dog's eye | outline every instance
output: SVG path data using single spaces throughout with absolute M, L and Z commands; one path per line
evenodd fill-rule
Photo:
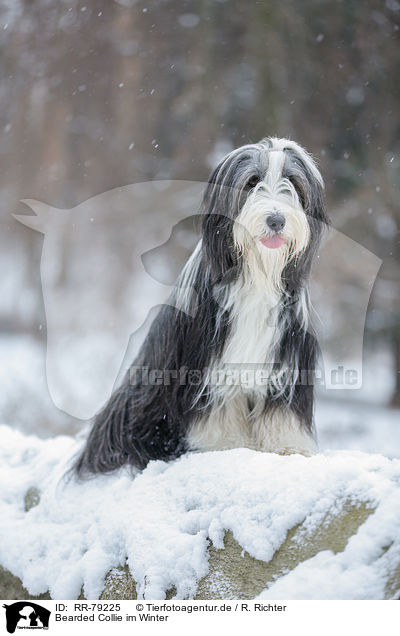
M 252 175 L 246 184 L 248 188 L 253 188 L 259 183 L 260 179 L 261 178 L 257 175 Z

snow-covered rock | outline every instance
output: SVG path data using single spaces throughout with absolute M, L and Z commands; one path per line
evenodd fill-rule
M 5 426 L 0 428 L 2 443 L 0 454 L 0 598 L 32 598 L 48 593 L 53 599 L 85 598 L 169 598 L 368 599 L 399 598 L 400 587 L 400 460 L 351 451 L 326 452 L 310 458 L 294 455 L 285 457 L 243 449 L 187 455 L 171 463 L 153 462 L 136 477 L 127 469 L 79 483 L 63 475 L 80 443 L 66 436 L 48 440 L 25 436 Z

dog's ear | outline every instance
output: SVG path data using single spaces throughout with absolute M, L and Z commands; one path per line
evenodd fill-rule
M 326 211 L 324 201 L 324 183 L 322 177 L 314 160 L 305 150 L 296 145 L 296 150 L 290 148 L 285 151 L 289 157 L 292 163 L 298 170 L 297 174 L 299 181 L 300 196 L 305 211 L 311 221 L 317 221 L 320 225 L 318 235 L 322 233 L 323 227 L 330 224 L 329 218 Z
M 204 196 L 202 206 L 203 219 L 202 228 L 202 236 L 203 252 L 210 271 L 212 283 L 230 282 L 237 276 L 239 257 L 235 249 L 233 237 L 234 210 L 239 207 L 237 190 L 232 183 L 231 166 L 225 159 L 211 174 Z
M 304 271 L 309 273 L 311 269 L 311 264 L 317 252 L 324 234 L 327 229 L 330 225 L 330 221 L 325 207 L 324 194 L 324 188 L 322 179 L 315 176 L 319 174 L 316 166 L 314 174 L 305 167 L 305 174 L 308 184 L 307 202 L 305 210 L 307 215 L 310 229 L 310 238 L 309 247 L 303 255 L 304 263 Z
M 326 211 L 324 199 L 324 186 L 322 178 L 313 160 L 309 157 L 308 161 L 304 161 L 302 157 L 297 154 L 293 154 L 292 159 L 301 169 L 302 173 L 301 188 L 302 198 L 304 201 L 304 210 L 306 214 L 310 230 L 310 239 L 307 248 L 294 260 L 289 262 L 285 268 L 282 277 L 285 282 L 286 291 L 292 296 L 303 285 L 310 274 L 313 260 L 316 255 L 321 242 L 321 239 L 325 231 L 330 226 L 330 221 Z
M 233 240 L 233 220 L 222 214 L 210 212 L 206 214 L 203 221 L 203 250 L 205 258 L 210 270 L 210 276 L 212 284 L 223 283 L 227 284 L 233 281 L 237 275 L 238 265 L 238 256 L 236 253 Z
M 307 174 L 306 175 L 309 187 L 308 190 L 308 194 L 306 206 L 306 212 L 310 218 L 321 224 L 320 233 L 322 234 L 324 226 L 330 225 L 330 221 L 325 207 L 324 196 L 324 189 L 322 183 L 317 180 L 311 173 Z

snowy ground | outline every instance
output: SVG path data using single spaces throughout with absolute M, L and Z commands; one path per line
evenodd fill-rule
M 342 553 L 322 552 L 272 584 L 262 596 L 274 598 L 380 599 L 384 593 L 384 582 L 380 568 L 398 562 L 400 555 L 400 495 L 399 491 L 400 461 L 356 452 L 325 453 L 307 459 L 298 455 L 286 457 L 260 453 L 246 449 L 187 455 L 172 463 L 152 462 L 145 471 L 134 478 L 124 469 L 111 476 L 96 478 L 82 484 L 60 479 L 66 466 L 65 460 L 76 451 L 77 445 L 71 438 L 61 437 L 45 440 L 25 436 L 7 427 L 0 427 L 3 443 L 0 462 L 1 497 L 0 502 L 0 563 L 19 577 L 32 595 L 50 590 L 53 599 L 77 598 L 83 585 L 87 598 L 97 598 L 102 590 L 106 573 L 126 560 L 138 585 L 138 594 L 150 599 L 165 598 L 166 591 L 175 585 L 178 598 L 190 598 L 196 593 L 196 582 L 208 572 L 207 537 L 220 549 L 225 531 L 229 530 L 249 554 L 258 559 L 269 560 L 285 539 L 288 530 L 306 518 L 310 535 L 327 513 L 337 510 L 348 500 L 373 503 L 378 508 L 351 539 Z M 40 504 L 25 513 L 23 501 L 26 491 L 31 485 L 42 489 Z M 378 568 L 376 558 L 383 554 Z
M 1 368 L 0 420 L 10 426 L 1 426 L 0 475 L 0 563 L 19 577 L 33 595 L 50 589 L 55 598 L 77 598 L 83 584 L 88 598 L 96 598 L 101 593 L 105 574 L 112 568 L 125 563 L 126 557 L 142 594 L 149 598 L 163 598 L 167 589 L 176 586 L 178 598 L 194 596 L 197 580 L 207 573 L 207 536 L 220 548 L 224 531 L 230 529 L 246 551 L 256 558 L 269 559 L 285 538 L 287 530 L 307 516 L 310 529 L 334 505 L 348 498 L 379 503 L 377 511 L 363 526 L 340 555 L 323 551 L 272 585 L 265 593 L 265 598 L 383 598 L 383 582 L 379 571 L 373 563 L 372 554 L 394 541 L 389 557 L 398 559 L 400 504 L 398 490 L 400 479 L 400 462 L 386 459 L 400 457 L 400 412 L 370 401 L 355 402 L 349 394 L 339 400 L 336 392 L 326 392 L 317 400 L 316 421 L 321 453 L 311 459 L 266 455 L 245 449 L 188 456 L 170 464 L 154 461 L 144 473 L 134 478 L 125 469 L 110 477 L 101 477 L 80 485 L 60 479 L 80 443 L 72 436 L 85 425 L 54 408 L 47 391 L 43 342 L 26 337 L 0 339 Z M 24 495 L 31 485 L 43 490 L 40 505 L 24 513 Z M 381 381 L 381 390 L 373 393 L 383 398 L 387 382 Z M 369 394 L 367 377 L 365 396 Z

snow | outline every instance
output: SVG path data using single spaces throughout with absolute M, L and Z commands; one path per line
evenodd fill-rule
M 315 417 L 319 444 L 320 449 L 338 450 L 342 449 L 353 450 L 361 450 L 367 453 L 379 453 L 390 458 L 400 458 L 400 410 L 393 408 L 386 408 L 380 404 L 357 402 L 349 402 L 337 400 L 317 400 Z
M 395 491 L 382 499 L 377 510 L 360 528 L 357 534 L 350 539 L 344 551 L 336 554 L 329 550 L 320 552 L 314 557 L 302 563 L 262 593 L 259 598 L 276 599 L 286 598 L 302 600 L 325 599 L 343 600 L 352 599 L 383 599 L 386 581 L 385 572 L 389 572 L 399 565 L 400 559 L 400 493 Z
M 55 407 L 50 398 L 46 377 L 45 358 L 45 342 L 30 337 L 18 335 L 14 337 L 0 337 L 0 382 L 2 389 L 0 393 L 0 421 L 8 423 L 14 423 L 15 427 L 29 434 L 34 432 L 42 436 L 52 436 L 56 433 L 64 432 L 63 429 L 72 433 L 76 431 L 78 427 L 76 423 Z
M 364 388 L 356 394 L 364 401 L 337 399 L 337 392 L 327 391 L 317 399 L 316 422 L 321 454 L 310 459 L 259 454 L 245 449 L 185 457 L 173 463 L 154 462 L 135 480 L 127 470 L 78 485 L 62 479 L 70 457 L 78 450 L 80 442 L 64 435 L 43 440 L 16 432 L 16 428 L 43 436 L 65 431 L 73 433 L 83 426 L 55 408 L 49 397 L 45 368 L 45 342 L 28 337 L 0 338 L 2 392 L 0 396 L 0 420 L 14 423 L 14 427 L 1 426 L 2 448 L 0 455 L 0 564 L 19 576 L 33 595 L 50 589 L 54 598 L 76 598 L 84 584 L 86 597 L 97 598 L 101 592 L 107 572 L 128 561 L 140 593 L 148 598 L 163 598 L 167 590 L 175 585 L 179 599 L 195 595 L 197 582 L 208 571 L 207 550 L 209 539 L 220 549 L 225 530 L 230 529 L 243 548 L 256 558 L 269 559 L 282 543 L 289 528 L 306 518 L 311 530 L 324 513 L 351 496 L 363 501 L 379 502 L 379 506 L 342 553 L 321 552 L 272 584 L 265 593 L 264 598 L 383 598 L 382 572 L 390 569 L 390 563 L 399 563 L 399 498 L 395 486 L 400 480 L 399 462 L 379 457 L 376 452 L 391 458 L 400 458 L 399 411 L 365 400 L 369 396 L 386 401 L 391 393 L 390 372 L 386 359 L 365 365 Z M 32 485 L 43 491 L 40 504 L 25 514 L 23 501 L 26 492 Z M 228 584 L 222 573 L 214 578 L 213 586 L 224 597 Z M 377 560 L 373 554 L 393 541 L 393 545 Z M 368 374 L 377 367 L 388 370 L 386 374 Z M 75 369 L 72 352 L 69 369 Z
M 86 598 L 98 598 L 103 588 L 105 574 L 127 561 L 138 586 L 138 595 L 148 599 L 163 599 L 170 588 L 176 587 L 176 598 L 191 598 L 196 594 L 197 583 L 208 571 L 207 548 L 210 540 L 217 549 L 222 548 L 224 533 L 231 529 L 235 538 L 252 557 L 268 561 L 282 544 L 289 529 L 306 519 L 306 532 L 311 533 L 325 515 L 340 508 L 348 499 L 371 504 L 376 509 L 349 542 L 343 553 L 322 552 L 271 585 L 263 596 L 267 598 L 383 598 L 382 566 L 399 561 L 400 541 L 400 461 L 353 451 L 327 452 L 308 458 L 297 455 L 285 457 L 243 449 L 187 455 L 173 462 L 153 461 L 144 472 L 135 475 L 125 468 L 110 476 L 100 476 L 81 483 L 63 477 L 71 459 L 82 443 L 67 436 L 44 440 L 26 436 L 6 426 L 0 426 L 2 448 L 0 452 L 0 564 L 22 580 L 29 593 L 37 595 L 49 589 L 52 597 L 58 599 L 78 598 L 83 584 Z M 40 504 L 24 512 L 24 494 L 33 485 L 41 491 Z

